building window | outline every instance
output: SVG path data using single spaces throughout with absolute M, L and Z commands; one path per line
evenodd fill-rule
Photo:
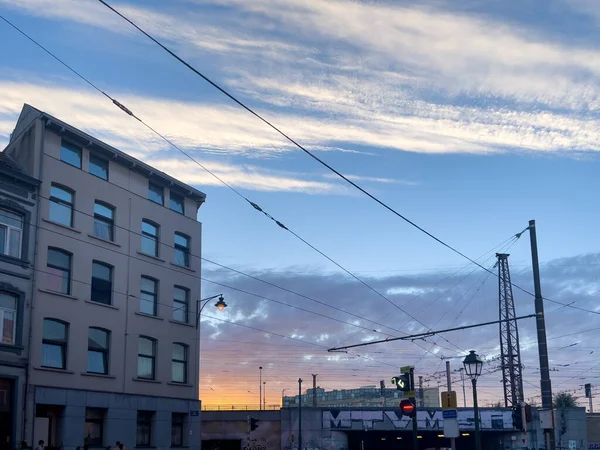
M 190 238 L 180 233 L 176 232 L 174 236 L 174 263 L 181 266 L 189 267 L 190 263 Z
M 108 180 L 108 161 L 99 157 L 95 155 L 90 154 L 89 167 L 89 173 L 98 177 L 105 180 Z
M 95 201 L 94 208 L 94 235 L 99 238 L 110 241 L 114 240 L 114 207 L 99 201 Z
M 140 301 L 140 312 L 146 314 L 157 316 L 157 281 L 149 277 L 141 276 Z
M 48 272 L 50 284 L 49 288 L 54 291 L 69 295 L 71 292 L 71 254 L 62 250 L 48 247 L 47 266 L 50 270 Z
M 184 426 L 186 414 L 180 413 L 172 413 L 171 441 L 171 447 L 183 447 Z
M 66 363 L 68 336 L 68 324 L 59 320 L 51 319 L 44 319 L 43 326 L 42 359 L 42 366 L 51 368 L 66 369 Z
M 103 447 L 103 435 L 105 411 L 104 409 L 96 408 L 86 408 L 85 421 L 85 428 L 84 445 L 91 447 Z
M 154 412 L 150 411 L 137 411 L 137 418 L 136 441 L 136 447 L 150 447 L 152 440 L 152 424 L 153 420 Z
M 88 333 L 88 353 L 87 372 L 91 373 L 108 374 L 109 354 L 109 349 L 110 331 L 99 328 L 90 327 Z
M 171 191 L 170 194 L 170 209 L 179 213 L 184 214 L 184 197 Z
M 172 382 L 181 383 L 187 383 L 187 345 L 179 343 L 174 343 L 172 351 Z
M 50 200 L 49 219 L 54 222 L 70 227 L 73 227 L 73 216 L 74 192 L 63 187 L 53 184 L 50 191 Z
M 152 201 L 161 205 L 164 205 L 164 189 L 163 187 L 158 185 L 151 182 L 149 182 L 148 195 L 148 199 Z
M 158 225 L 146 220 L 142 220 L 142 225 L 141 251 L 146 254 L 153 256 L 158 256 Z
M 101 262 L 93 261 L 92 266 L 91 300 L 100 303 L 110 305 L 112 298 L 112 267 Z
M 7 255 L 17 258 L 21 258 L 21 250 L 23 230 L 23 216 L 4 209 L 0 209 L 0 254 Z
M 141 336 L 139 339 L 138 358 L 138 369 L 137 374 L 138 378 L 154 380 L 155 378 L 155 363 L 156 341 L 151 338 Z
M 8 293 L 0 292 L 0 334 L 1 338 L 0 343 L 10 345 L 15 345 L 16 341 L 16 331 L 17 309 L 17 297 Z
M 61 150 L 60 157 L 61 161 L 78 168 L 81 169 L 82 165 L 81 163 L 82 157 L 82 153 L 81 148 L 62 140 L 61 145 Z
M 174 286 L 173 309 L 173 320 L 186 323 L 188 322 L 188 308 L 189 290 L 180 287 Z

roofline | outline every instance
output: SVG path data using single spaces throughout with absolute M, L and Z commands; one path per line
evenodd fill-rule
M 14 179 L 22 182 L 28 184 L 36 190 L 42 182 L 24 173 L 9 167 L 4 166 L 0 166 L 0 172 L 5 175 Z
M 175 186 L 177 191 L 184 196 L 194 199 L 199 203 L 205 202 L 206 198 L 206 194 L 137 159 L 74 127 L 49 114 L 34 107 L 31 107 L 40 113 L 39 118 L 45 121 L 45 127 L 58 130 L 59 134 L 63 134 L 68 133 L 75 137 L 83 147 L 107 156 L 112 160 L 119 160 L 120 163 L 129 166 L 130 170 L 134 170 L 144 174 L 149 179 L 160 182 L 168 187 Z

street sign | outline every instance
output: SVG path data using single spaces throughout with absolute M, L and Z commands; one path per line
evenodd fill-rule
M 444 420 L 449 419 L 457 419 L 457 410 L 455 409 L 447 409 L 442 411 Z
M 410 368 L 411 370 L 412 366 L 402 366 L 400 369 L 400 373 L 402 374 L 406 373 L 410 373 Z
M 460 436 L 457 418 L 449 418 L 443 420 L 443 433 L 445 438 L 456 438 Z
M 441 393 L 441 405 L 443 409 L 456 409 L 457 407 L 457 398 L 456 391 L 445 391 Z

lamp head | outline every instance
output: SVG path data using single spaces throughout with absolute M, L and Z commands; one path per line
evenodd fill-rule
M 471 350 L 469 354 L 465 358 L 463 362 L 464 368 L 466 373 L 472 380 L 476 380 L 480 376 L 482 372 L 483 362 L 475 352 L 474 350 Z
M 221 312 L 225 307 L 229 306 L 225 303 L 223 296 L 221 295 L 215 305 Z

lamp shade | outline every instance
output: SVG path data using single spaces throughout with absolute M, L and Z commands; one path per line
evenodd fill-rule
M 223 296 L 220 296 L 217 303 L 215 305 L 221 312 L 227 305 L 224 300 Z
M 463 362 L 466 374 L 473 380 L 475 380 L 481 375 L 482 371 L 483 363 L 474 350 L 471 350 L 469 354 L 465 358 Z

